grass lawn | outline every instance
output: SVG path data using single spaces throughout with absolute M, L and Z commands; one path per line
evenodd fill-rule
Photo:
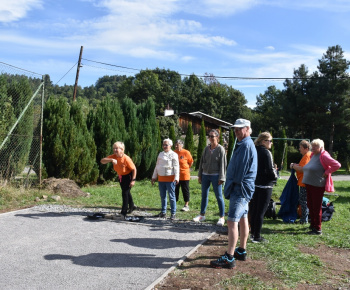
M 249 253 L 252 259 L 261 259 L 265 260 L 270 271 L 274 273 L 285 287 L 293 287 L 306 281 L 309 285 L 320 284 L 325 277 L 327 269 L 317 256 L 306 254 L 300 251 L 300 247 L 316 247 L 320 244 L 330 247 L 350 249 L 350 181 L 335 181 L 335 194 L 327 196 L 334 204 L 335 212 L 331 221 L 322 223 L 323 236 L 310 236 L 305 234 L 308 228 L 304 225 L 283 223 L 282 219 L 265 219 L 263 227 L 262 234 L 269 242 L 265 244 L 255 244 L 249 243 Z M 109 185 L 84 187 L 83 190 L 91 194 L 90 198 L 64 198 L 59 202 L 51 203 L 83 207 L 92 207 L 121 208 L 122 201 L 120 185 L 114 183 Z M 34 198 L 48 193 L 33 189 L 28 190 L 5 187 L 0 187 L 0 212 L 35 205 Z M 135 203 L 140 210 L 155 214 L 160 213 L 160 201 L 158 185 L 152 186 L 149 180 L 137 181 L 132 193 Z M 189 212 L 180 212 L 183 205 L 183 199 L 180 192 L 180 200 L 178 204 L 177 219 L 190 220 L 199 213 L 201 198 L 201 190 L 197 180 L 190 180 L 191 199 Z M 219 215 L 217 203 L 213 192 L 211 190 L 209 198 L 209 203 L 206 216 L 206 222 L 216 223 Z M 273 191 L 273 199 L 277 202 L 287 181 L 280 178 Z M 247 278 L 243 275 L 238 282 L 247 286 Z M 349 276 L 343 278 L 345 284 L 350 283 Z M 228 203 L 226 199 L 226 212 L 228 208 Z

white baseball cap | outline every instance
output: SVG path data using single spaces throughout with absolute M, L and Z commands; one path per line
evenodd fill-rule
M 235 127 L 241 128 L 244 127 L 248 127 L 246 126 L 250 127 L 251 126 L 251 122 L 249 120 L 243 119 L 238 119 L 234 122 L 236 123 L 232 126 Z

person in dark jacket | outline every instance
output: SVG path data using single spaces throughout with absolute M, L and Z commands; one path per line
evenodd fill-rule
M 251 238 L 252 242 L 256 243 L 263 242 L 268 242 L 261 236 L 261 232 L 264 216 L 269 204 L 271 198 L 273 186 L 277 179 L 277 173 L 274 164 L 271 152 L 270 151 L 272 144 L 272 135 L 268 132 L 262 132 L 257 138 L 254 142 L 256 147 L 258 159 L 258 165 L 257 174 L 255 182 L 255 191 L 252 199 L 249 204 L 250 221 L 251 233 Z

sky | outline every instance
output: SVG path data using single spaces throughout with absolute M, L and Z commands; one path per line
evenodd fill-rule
M 196 1 L 174 0 L 13 0 L 0 0 L 0 62 L 43 75 L 48 73 L 53 84 L 74 86 L 80 49 L 83 45 L 82 62 L 78 84 L 83 87 L 94 85 L 99 78 L 108 75 L 122 75 L 133 76 L 141 70 L 159 68 L 179 72 L 183 77 L 193 74 L 200 76 L 211 74 L 217 77 L 218 81 L 241 91 L 247 100 L 250 107 L 255 107 L 256 96 L 265 92 L 269 86 L 273 85 L 283 90 L 283 79 L 292 77 L 294 69 L 298 69 L 303 63 L 308 69 L 310 74 L 317 70 L 318 62 L 330 46 L 341 45 L 345 58 L 350 61 L 350 0 L 204 0 Z M 282 78 L 282 80 L 261 80 L 253 78 Z

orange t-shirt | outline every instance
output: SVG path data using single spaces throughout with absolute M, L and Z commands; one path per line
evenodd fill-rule
M 302 158 L 299 163 L 299 166 L 303 167 L 304 166 L 310 161 L 311 157 L 311 153 L 310 151 L 306 153 Z M 302 183 L 303 177 L 303 172 L 296 172 L 298 181 L 298 185 L 302 187 L 305 187 L 305 184 Z
M 193 162 L 193 159 L 190 152 L 188 150 L 184 149 L 180 150 L 182 151 L 175 150 L 174 153 L 175 151 L 178 155 L 179 159 L 180 172 L 179 179 L 182 180 L 190 180 L 190 168 Z
M 115 165 L 114 163 L 113 166 L 114 170 L 116 171 L 118 175 L 126 175 L 130 173 L 131 171 L 135 169 L 135 166 L 133 162 L 130 157 L 125 154 L 124 153 L 123 157 L 117 157 L 116 154 L 114 154 L 109 156 L 106 158 L 111 158 L 117 160 L 117 164 Z

